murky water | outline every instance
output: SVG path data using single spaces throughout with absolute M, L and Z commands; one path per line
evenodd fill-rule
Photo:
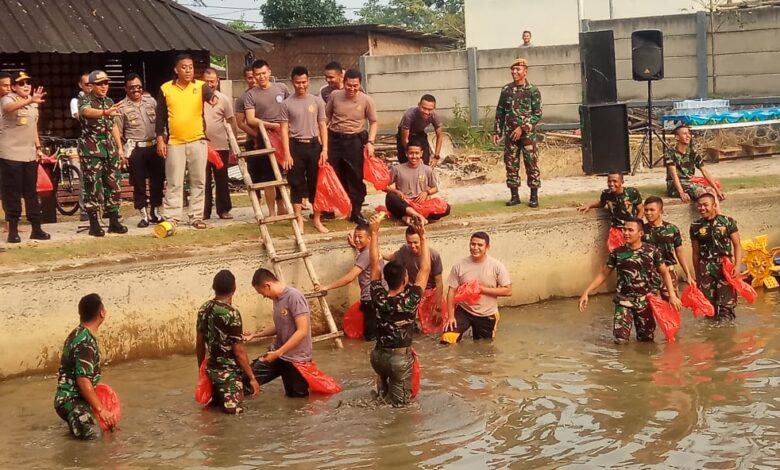
M 267 384 L 259 398 L 248 402 L 248 413 L 238 418 L 203 409 L 192 399 L 197 367 L 191 356 L 129 363 L 104 368 L 104 380 L 119 392 L 125 410 L 121 430 L 93 443 L 74 442 L 52 408 L 54 377 L 27 378 L 0 383 L 0 468 L 8 468 L 296 468 L 582 468 L 605 467 L 640 468 L 780 468 L 780 292 L 762 295 L 753 306 L 741 306 L 736 324 L 718 326 L 686 316 L 679 343 L 612 345 L 609 297 L 593 298 L 588 314 L 577 313 L 575 300 L 557 301 L 503 311 L 498 337 L 492 344 L 467 341 L 455 347 L 443 347 L 424 337 L 416 344 L 423 363 L 423 388 L 416 405 L 404 410 L 366 406 L 373 378 L 368 360 L 369 344 L 347 340 L 343 352 L 318 343 L 314 355 L 321 368 L 340 380 L 346 392 L 330 398 L 285 399 L 280 381 Z M 261 347 L 249 350 L 257 356 Z

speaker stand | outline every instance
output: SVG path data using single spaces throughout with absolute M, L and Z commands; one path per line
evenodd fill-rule
M 650 168 L 652 168 L 659 163 L 663 161 L 663 154 L 656 160 L 653 159 L 653 135 L 662 143 L 662 149 L 669 149 L 670 147 L 666 142 L 653 127 L 652 108 L 652 81 L 648 80 L 647 84 L 648 88 L 647 95 L 648 95 L 647 108 L 647 124 L 642 130 L 644 135 L 631 166 L 631 175 L 634 176 L 638 168 L 643 164 Z

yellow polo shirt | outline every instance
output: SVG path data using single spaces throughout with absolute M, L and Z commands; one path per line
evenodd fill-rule
M 184 89 L 173 80 L 163 84 L 160 89 L 163 103 L 159 103 L 167 109 L 168 144 L 183 144 L 200 140 L 205 138 L 204 113 L 204 99 L 208 98 L 211 93 L 204 94 L 204 87 L 208 88 L 203 81 L 193 80 Z M 159 112 L 157 117 L 162 117 Z

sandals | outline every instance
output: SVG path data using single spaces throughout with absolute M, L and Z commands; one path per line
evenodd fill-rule
M 201 220 L 194 220 L 191 224 L 192 227 L 196 229 L 205 229 L 208 227 L 206 223 Z

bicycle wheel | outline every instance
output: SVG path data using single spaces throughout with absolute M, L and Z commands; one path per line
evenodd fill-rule
M 53 176 L 52 181 L 56 191 L 56 209 L 63 215 L 73 215 L 78 211 L 81 205 L 82 191 L 82 174 L 79 168 L 69 163 L 65 163 L 60 167 L 56 167 Z

